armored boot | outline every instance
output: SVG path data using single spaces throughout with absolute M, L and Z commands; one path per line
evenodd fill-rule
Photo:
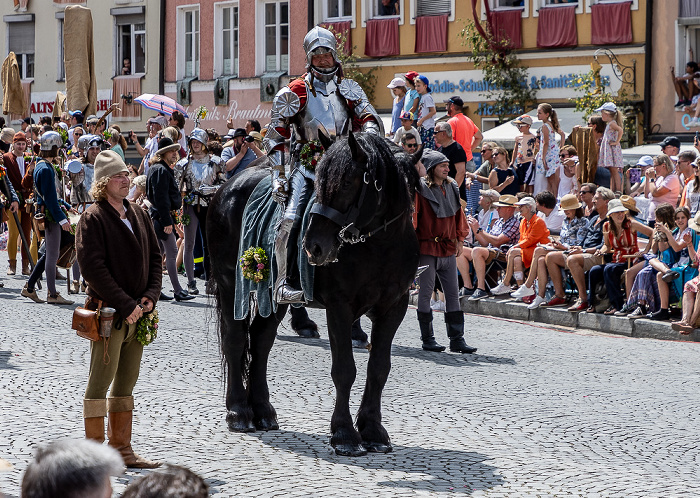
M 304 291 L 293 288 L 288 281 L 288 271 L 292 266 L 291 261 L 295 254 L 294 248 L 289 248 L 290 240 L 290 234 L 293 220 L 284 219 L 280 227 L 275 244 L 275 254 L 278 273 L 275 285 L 274 299 L 279 304 L 286 304 L 305 303 Z M 295 243 L 294 239 L 291 243 Z
M 126 467 L 133 468 L 144 468 L 148 469 L 160 467 L 162 462 L 151 461 L 140 456 L 134 452 L 131 445 L 133 412 L 133 396 L 126 396 L 124 397 L 113 397 L 108 400 L 109 407 L 108 414 L 108 431 L 109 445 L 119 451 Z
M 446 348 L 435 341 L 432 323 L 433 320 L 432 311 L 428 313 L 417 311 L 418 320 L 421 332 L 422 348 L 427 351 L 440 352 L 444 351 Z
M 450 351 L 455 352 L 471 354 L 476 352 L 478 348 L 471 347 L 466 344 L 463 338 L 464 334 L 464 316 L 461 311 L 445 312 L 445 321 L 447 330 L 447 334 L 450 340 Z
M 105 427 L 104 422 L 107 411 L 106 407 L 107 405 L 106 399 L 84 399 L 84 423 L 86 440 L 87 439 L 93 440 L 101 444 L 105 439 Z

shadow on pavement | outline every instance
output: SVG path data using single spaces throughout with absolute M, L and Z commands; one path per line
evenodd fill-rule
M 0 370 L 18 370 L 18 368 L 9 364 L 9 362 L 13 355 L 12 355 L 11 351 L 0 350 Z
M 279 430 L 268 432 L 256 432 L 249 435 L 259 438 L 264 444 L 311 458 L 319 458 L 330 463 L 360 467 L 366 469 L 415 474 L 415 480 L 404 478 L 378 482 L 377 485 L 392 488 L 410 489 L 416 491 L 449 492 L 469 495 L 476 491 L 486 490 L 505 484 L 503 478 L 496 474 L 497 468 L 484 463 L 490 457 L 475 452 L 417 447 L 395 446 L 393 452 L 386 454 L 371 453 L 361 457 L 347 457 L 337 456 L 328 444 L 326 436 L 313 435 L 292 431 Z
M 483 363 L 515 365 L 516 361 L 511 358 L 493 356 L 477 354 L 467 355 L 462 355 L 448 352 L 438 353 L 424 351 L 421 347 L 409 347 L 392 344 L 392 356 L 397 356 L 432 362 L 439 365 L 450 366 L 476 366 Z M 303 338 L 291 335 L 278 335 L 276 340 L 298 343 L 322 348 L 330 351 L 329 339 L 313 339 Z M 369 351 L 365 349 L 353 349 L 354 354 L 369 354 Z

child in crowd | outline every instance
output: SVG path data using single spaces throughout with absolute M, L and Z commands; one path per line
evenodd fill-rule
M 418 117 L 417 126 L 420 136 L 425 148 L 431 149 L 435 149 L 434 131 L 435 123 L 434 116 L 436 112 L 435 102 L 430 94 L 431 90 L 429 84 L 429 79 L 423 75 L 418 75 L 414 81 L 416 90 L 420 96 L 420 102 L 418 106 Z
M 512 164 L 515 168 L 521 184 L 525 186 L 525 192 L 532 194 L 534 187 L 534 160 L 537 152 L 536 147 L 536 138 L 530 129 L 534 120 L 528 115 L 523 115 L 512 121 L 512 124 L 518 128 L 520 135 L 516 136 Z
M 406 93 L 407 92 L 405 79 L 399 78 L 394 78 L 387 86 L 391 91 L 394 96 L 392 111 L 392 118 L 390 136 L 396 133 L 397 130 L 401 127 L 400 116 L 403 111 Z
M 559 200 L 564 196 L 568 194 L 574 194 L 578 193 L 579 187 L 576 172 L 579 162 L 576 150 L 574 146 L 569 145 L 561 148 L 560 156 L 560 160 L 562 164 L 559 179 L 559 187 L 557 195 L 557 199 Z
M 559 125 L 557 114 L 550 104 L 544 103 L 538 106 L 537 111 L 537 116 L 543 123 L 540 132 L 540 147 L 536 157 L 536 168 L 534 188 L 534 193 L 538 193 L 545 190 L 552 192 L 558 192 L 558 185 L 556 173 L 559 169 L 561 164 L 559 156 L 559 145 L 556 140 L 554 133 L 560 134 L 562 143 L 564 142 L 565 136 Z
M 623 165 L 623 160 L 620 142 L 623 133 L 622 124 L 622 116 L 613 102 L 607 102 L 595 111 L 601 112 L 601 116 L 606 125 L 599 152 L 598 167 L 604 167 L 609 169 L 611 177 L 610 189 L 616 192 L 622 192 L 622 182 L 621 173 Z
M 414 118 L 413 114 L 409 112 L 403 111 L 400 116 L 400 121 L 402 126 L 395 132 L 393 142 L 400 145 L 402 139 L 406 133 L 412 133 L 416 138 L 419 148 L 422 142 L 418 130 L 413 126 Z
M 420 100 L 420 96 L 415 88 L 415 78 L 420 75 L 414 71 L 409 71 L 405 76 L 407 84 L 406 88 L 407 92 L 404 101 L 404 105 L 403 109 L 404 111 L 412 113 L 413 116 L 416 116 Z

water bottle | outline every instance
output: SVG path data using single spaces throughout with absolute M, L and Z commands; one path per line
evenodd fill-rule
M 115 313 L 116 313 L 116 309 L 109 307 L 102 307 L 100 311 L 100 336 L 103 337 L 108 338 L 111 336 L 111 332 Z

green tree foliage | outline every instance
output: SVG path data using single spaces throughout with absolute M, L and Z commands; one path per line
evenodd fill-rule
M 476 68 L 483 72 L 485 81 L 488 85 L 487 89 L 482 95 L 487 99 L 494 102 L 494 112 L 501 123 L 524 112 L 536 104 L 536 90 L 527 85 L 527 70 L 520 65 L 520 61 L 509 46 L 508 40 L 499 40 L 492 34 L 490 23 L 482 23 L 479 30 L 474 21 L 469 20 L 459 34 L 463 39 L 463 44 L 471 49 L 471 53 L 467 56 Z

